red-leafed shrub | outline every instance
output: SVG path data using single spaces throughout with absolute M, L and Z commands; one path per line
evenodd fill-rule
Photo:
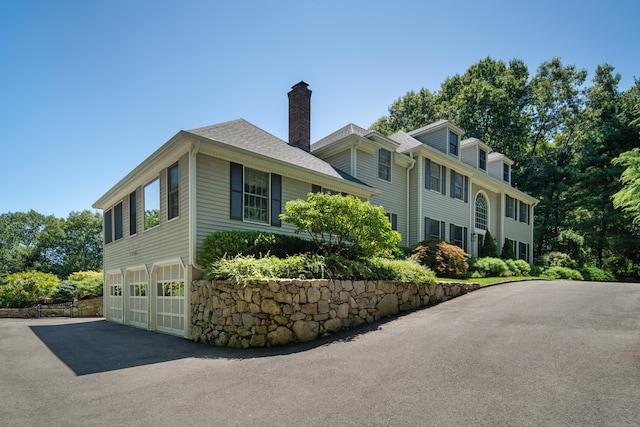
M 413 251 L 412 258 L 418 261 L 419 263 L 428 267 L 435 272 L 436 276 L 444 278 L 465 278 L 469 267 L 467 260 L 470 255 L 459 247 L 448 243 L 444 241 L 431 240 L 421 242 Z

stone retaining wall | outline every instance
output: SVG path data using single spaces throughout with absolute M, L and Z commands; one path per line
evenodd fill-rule
M 41 304 L 40 306 L 21 308 L 0 308 L 0 318 L 29 318 L 52 317 L 86 317 L 103 316 L 103 296 L 91 299 L 75 301 L 73 306 L 61 304 Z
M 479 288 L 474 284 L 445 283 L 417 284 L 413 283 L 368 281 L 297 280 L 265 280 L 240 284 L 228 281 L 193 281 L 191 299 L 192 315 L 191 336 L 194 341 L 235 348 L 261 347 L 306 342 L 342 329 L 373 322 L 389 315 L 441 302 Z

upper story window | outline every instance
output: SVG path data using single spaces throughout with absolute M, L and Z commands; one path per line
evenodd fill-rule
M 123 236 L 123 203 L 121 202 L 115 206 L 113 210 L 114 214 L 114 240 L 120 240 Z
M 451 131 L 449 131 L 449 154 L 451 155 L 458 156 L 459 150 L 459 136 L 455 133 Z
M 516 200 L 510 196 L 506 195 L 505 198 L 505 216 L 511 218 L 516 219 Z
M 508 183 L 510 183 L 510 165 L 506 163 L 503 163 L 503 180 Z
M 104 240 L 105 244 L 112 243 L 113 239 L 112 210 L 110 209 L 104 212 Z
M 378 178 L 387 181 L 391 181 L 391 151 L 384 149 L 378 149 Z
M 230 168 L 231 175 L 230 180 L 231 203 L 229 216 L 233 219 L 264 223 L 276 226 L 282 225 L 279 216 L 281 209 L 282 177 L 279 175 L 245 167 L 241 164 L 231 163 Z
M 530 224 L 530 205 L 527 204 L 521 201 L 519 203 L 519 221 L 527 224 Z
M 468 202 L 468 196 L 469 178 L 451 169 L 451 172 L 450 197 L 454 198 Z
M 476 196 L 475 213 L 475 229 L 485 230 L 487 229 L 488 217 L 488 204 L 486 199 L 484 195 L 480 193 Z
M 168 215 L 167 219 L 170 220 L 179 216 L 179 170 L 178 163 L 177 163 L 167 169 L 167 207 Z
M 437 191 L 441 191 L 441 165 L 437 164 L 438 163 L 431 162 L 430 173 L 430 189 Z
M 427 158 L 425 161 L 425 188 L 440 192 L 443 194 L 446 194 L 446 167 L 442 165 L 436 163 Z
M 159 179 L 157 178 L 144 187 L 144 229 L 146 230 L 158 226 L 160 223 L 160 190 Z
M 478 168 L 483 171 L 487 171 L 487 155 L 486 151 L 480 148 L 478 148 Z

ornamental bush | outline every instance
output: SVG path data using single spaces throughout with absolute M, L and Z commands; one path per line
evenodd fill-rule
M 513 241 L 507 238 L 505 238 L 504 243 L 502 248 L 501 257 L 503 259 L 515 259 L 516 257 L 513 246 Z
M 579 271 L 570 268 L 558 266 L 550 267 L 544 270 L 542 276 L 552 280 L 584 280 L 583 277 Z
M 499 256 L 497 246 L 495 241 L 488 229 L 484 238 L 484 242 L 479 252 L 480 257 L 489 257 L 498 258 Z
M 36 271 L 30 271 L 11 274 L 5 277 L 0 285 L 0 306 L 7 307 L 24 307 L 30 304 L 34 304 L 40 300 L 52 297 L 56 291 L 59 281 L 57 277 L 50 273 L 44 273 Z
M 585 281 L 606 282 L 611 282 L 616 281 L 615 276 L 611 273 L 602 269 L 595 267 L 585 267 L 579 270 Z
M 549 267 L 564 267 L 572 269 L 576 267 L 576 262 L 568 254 L 556 251 L 543 255 L 543 265 Z
M 401 240 L 400 234 L 393 230 L 390 222 L 382 207 L 373 205 L 350 195 L 345 196 L 337 194 L 321 193 L 309 193 L 307 200 L 292 200 L 285 204 L 286 214 L 280 214 L 280 219 L 296 226 L 295 233 L 306 233 L 316 245 L 320 253 L 324 255 L 332 254 L 350 259 L 360 259 L 375 256 L 390 257 Z
M 469 261 L 469 272 L 475 277 L 500 277 L 505 275 L 509 270 L 505 261 L 499 258 L 491 257 L 483 257 L 481 258 L 471 258 Z
M 459 247 L 448 243 L 444 241 L 429 240 L 419 243 L 414 250 L 412 257 L 416 261 L 432 270 L 437 277 L 448 278 L 465 278 L 469 267 L 467 261 L 470 256 Z

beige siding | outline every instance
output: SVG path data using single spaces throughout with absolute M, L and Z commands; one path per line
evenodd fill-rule
M 474 168 L 478 168 L 478 151 L 479 149 L 477 145 L 473 145 L 473 146 L 461 149 L 461 158 L 462 162 Z
M 129 236 L 129 201 L 128 194 L 123 201 L 123 212 L 124 238 L 104 245 L 105 262 L 104 271 L 125 268 L 132 265 L 141 265 L 181 257 L 186 263 L 189 255 L 188 228 L 188 218 L 189 214 L 188 203 L 188 158 L 186 154 L 179 159 L 180 186 L 179 191 L 180 204 L 179 211 L 179 216 L 167 222 L 167 169 L 158 170 L 158 176 L 160 180 L 160 225 L 148 230 L 143 230 L 143 217 L 144 207 L 142 194 L 143 190 L 143 183 L 136 189 L 137 197 L 137 235 Z
M 349 149 L 322 159 L 326 161 L 326 162 L 346 173 L 353 174 L 351 170 L 351 150 Z
M 433 132 L 431 132 L 423 136 L 420 136 L 419 140 L 429 146 L 438 150 L 445 154 L 449 153 L 447 147 L 448 139 L 448 128 L 444 128 Z

